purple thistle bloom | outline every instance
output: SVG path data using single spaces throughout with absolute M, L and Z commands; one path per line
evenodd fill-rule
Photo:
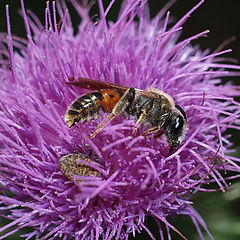
M 238 159 L 229 155 L 235 150 L 226 129 L 240 129 L 239 104 L 232 98 L 239 95 L 239 89 L 230 82 L 223 84 L 221 77 L 238 75 L 239 66 L 225 63 L 228 59 L 221 56 L 231 50 L 222 50 L 217 52 L 201 51 L 198 46 L 193 46 L 190 41 L 206 35 L 207 30 L 178 43 L 178 38 L 182 26 L 187 19 L 203 2 L 202 0 L 190 11 L 171 27 L 167 27 L 170 15 L 166 8 L 152 20 L 148 17 L 147 1 L 125 0 L 116 23 L 106 21 L 106 17 L 114 1 L 104 10 L 102 0 L 98 1 L 100 16 L 96 23 L 91 20 L 88 13 L 89 7 L 85 4 L 79 5 L 73 0 L 71 1 L 82 20 L 75 37 L 68 12 L 64 2 L 53 3 L 52 10 L 47 2 L 44 27 L 33 13 L 27 16 L 21 0 L 23 14 L 27 35 L 27 41 L 11 36 L 8 8 L 7 9 L 8 37 L 1 38 L 0 127 L 0 149 L 1 215 L 13 221 L 1 228 L 1 232 L 18 225 L 0 237 L 2 239 L 25 227 L 34 227 L 33 232 L 23 235 L 27 240 L 32 237 L 44 239 L 126 239 L 132 234 L 146 230 L 152 239 L 156 239 L 144 224 L 145 216 L 150 215 L 157 221 L 165 224 L 170 240 L 170 228 L 186 239 L 177 229 L 168 222 L 168 216 L 173 214 L 190 216 L 195 225 L 201 239 L 203 239 L 200 226 L 212 237 L 202 219 L 194 209 L 190 197 L 198 191 L 213 191 L 205 188 L 203 184 L 215 182 L 223 192 L 228 186 L 224 177 L 225 171 L 232 172 L 234 179 L 239 171 Z M 106 114 L 96 120 L 78 124 L 70 130 L 64 122 L 64 114 L 69 104 L 77 97 L 87 92 L 86 90 L 65 84 L 69 77 L 84 77 L 141 89 L 157 88 L 172 96 L 175 102 L 183 108 L 187 116 L 189 129 L 181 146 L 173 152 L 169 152 L 169 145 L 164 137 L 152 138 L 144 138 L 140 133 L 145 129 L 142 125 L 136 137 L 131 136 L 136 121 L 119 116 L 110 123 L 93 139 L 87 138 L 97 127 L 98 123 L 105 118 Z M 78 152 L 88 155 L 89 148 L 99 160 L 92 167 L 99 172 L 99 176 L 74 177 L 72 182 L 60 171 L 59 161 L 62 156 Z M 56 7 L 61 19 L 61 26 L 56 23 Z M 164 230 L 160 228 L 159 232 L 162 240 Z M 13 47 L 19 50 L 13 52 Z

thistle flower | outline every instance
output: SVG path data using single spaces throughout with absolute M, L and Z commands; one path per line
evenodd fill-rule
M 147 15 L 147 1 L 125 0 L 116 23 L 107 21 L 106 17 L 114 1 L 104 10 L 102 0 L 98 1 L 100 15 L 97 21 L 92 21 L 88 14 L 89 8 L 84 2 L 80 6 L 73 0 L 71 1 L 82 20 L 75 36 L 70 18 L 64 2 L 53 2 L 52 12 L 48 2 L 45 14 L 45 26 L 41 24 L 33 13 L 26 14 L 23 1 L 21 0 L 23 16 L 27 34 L 27 41 L 11 36 L 8 6 L 6 7 L 8 36 L 2 38 L 1 48 L 0 117 L 0 128 L 1 206 L 2 216 L 13 221 L 0 229 L 0 233 L 16 225 L 16 227 L 1 235 L 0 240 L 25 227 L 33 227 L 33 231 L 22 236 L 28 239 L 34 237 L 38 239 L 126 239 L 132 234 L 146 230 L 151 238 L 155 239 L 144 223 L 146 216 L 150 215 L 157 221 L 165 224 L 169 240 L 171 228 L 185 238 L 167 219 L 171 215 L 188 215 L 195 225 L 201 239 L 203 239 L 200 224 L 213 240 L 213 238 L 201 218 L 192 206 L 190 197 L 198 191 L 212 191 L 203 184 L 215 182 L 223 192 L 228 186 L 224 178 L 224 171 L 230 171 L 236 179 L 239 171 L 238 159 L 228 155 L 234 151 L 227 129 L 240 129 L 239 115 L 240 111 L 239 105 L 233 97 L 239 95 L 239 89 L 230 82 L 223 84 L 221 77 L 236 75 L 240 67 L 233 64 L 225 64 L 228 59 L 221 56 L 231 51 L 225 50 L 211 53 L 209 50 L 201 51 L 198 46 L 193 46 L 191 41 L 207 34 L 207 30 L 178 43 L 178 38 L 182 26 L 192 12 L 196 10 L 203 2 L 202 0 L 191 10 L 171 27 L 167 27 L 170 15 L 166 8 L 152 20 Z M 84 77 L 141 89 L 152 87 L 159 89 L 172 96 L 175 102 L 183 108 L 187 116 L 189 129 L 181 146 L 173 152 L 169 152 L 169 147 L 164 137 L 146 139 L 141 135 L 142 127 L 135 138 L 131 136 L 136 121 L 119 116 L 110 123 L 93 139 L 87 138 L 107 115 L 103 114 L 96 120 L 79 124 L 69 130 L 64 121 L 64 115 L 68 105 L 79 95 L 86 93 L 86 90 L 65 84 L 72 78 Z M 98 161 L 92 166 L 100 175 L 76 176 L 70 181 L 60 170 L 59 161 L 63 156 L 77 152 L 87 155 L 89 150 L 93 151 L 93 155 Z M 56 23 L 56 8 L 61 20 L 61 26 Z M 160 227 L 159 232 L 162 240 L 164 230 Z

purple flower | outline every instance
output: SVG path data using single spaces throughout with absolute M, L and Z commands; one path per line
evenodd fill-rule
M 102 0 L 98 1 L 100 16 L 96 22 L 89 18 L 87 4 L 78 5 L 74 0 L 71 1 L 82 20 L 75 36 L 70 18 L 64 2 L 55 2 L 51 8 L 47 2 L 45 27 L 41 25 L 34 14 L 27 15 L 21 0 L 23 14 L 27 35 L 27 41 L 11 36 L 8 8 L 7 6 L 8 36 L 1 39 L 0 125 L 0 150 L 1 212 L 4 217 L 13 221 L 0 229 L 0 233 L 14 226 L 18 226 L 2 235 L 0 240 L 24 227 L 34 227 L 33 231 L 23 236 L 27 239 L 34 237 L 38 239 L 127 239 L 129 235 L 146 230 L 152 239 L 155 239 L 144 223 L 145 217 L 150 214 L 157 222 L 164 222 L 170 239 L 170 228 L 185 238 L 177 229 L 168 222 L 168 216 L 174 214 L 187 215 L 192 218 L 201 239 L 203 238 L 200 228 L 200 224 L 209 235 L 213 239 L 202 219 L 194 209 L 190 197 L 198 191 L 212 191 L 203 184 L 215 182 L 223 192 L 228 186 L 224 177 L 225 171 L 232 172 L 233 176 L 240 171 L 237 158 L 230 156 L 234 149 L 230 139 L 231 135 L 226 133 L 227 129 L 240 129 L 239 104 L 233 97 L 239 95 L 239 89 L 230 82 L 223 84 L 221 77 L 238 75 L 239 66 L 225 63 L 229 59 L 221 56 L 231 51 L 227 49 L 212 53 L 208 50 L 201 51 L 198 46 L 192 46 L 191 41 L 207 34 L 207 30 L 178 43 L 178 38 L 182 26 L 187 19 L 203 2 L 202 0 L 191 10 L 171 27 L 168 27 L 169 15 L 165 9 L 152 20 L 147 17 L 147 1 L 125 0 L 116 23 L 105 20 L 113 2 L 104 10 Z M 141 134 L 144 130 L 144 125 L 139 128 L 136 138 L 131 137 L 136 121 L 119 116 L 110 123 L 92 140 L 88 137 L 107 115 L 103 113 L 98 119 L 77 125 L 70 129 L 64 121 L 64 115 L 69 104 L 77 97 L 88 91 L 65 83 L 72 78 L 84 77 L 141 89 L 157 88 L 172 96 L 176 104 L 180 105 L 186 113 L 189 129 L 183 142 L 178 149 L 169 153 L 169 145 L 163 136 L 156 138 L 144 138 Z M 79 175 L 70 180 L 60 171 L 59 161 L 63 156 L 78 152 L 88 155 L 89 150 L 93 151 L 93 157 L 97 162 L 91 165 L 99 174 L 80 177 L 82 181 L 77 181 Z M 56 22 L 56 8 L 61 20 L 61 25 Z M 163 240 L 163 229 L 159 228 L 160 235 Z

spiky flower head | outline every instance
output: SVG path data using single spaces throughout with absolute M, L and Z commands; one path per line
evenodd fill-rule
M 239 66 L 221 63 L 227 59 L 220 56 L 231 50 L 217 52 L 201 51 L 198 46 L 192 46 L 191 41 L 207 34 L 207 30 L 178 43 L 178 37 L 182 26 L 192 12 L 196 10 L 204 1 L 199 3 L 171 27 L 167 27 L 170 14 L 163 11 L 153 19 L 149 19 L 147 12 L 147 1 L 124 1 L 117 21 L 113 23 L 105 19 L 114 1 L 105 9 L 101 0 L 98 1 L 100 17 L 95 21 L 89 18 L 89 7 L 84 2 L 80 5 L 73 0 L 71 1 L 82 20 L 75 35 L 64 1 L 54 3 L 51 7 L 47 4 L 44 27 L 33 14 L 27 15 L 21 0 L 23 16 L 27 34 L 26 40 L 11 36 L 8 7 L 7 6 L 8 38 L 2 38 L 1 52 L 0 113 L 0 135 L 1 191 L 2 215 L 13 221 L 0 229 L 0 233 L 13 226 L 18 226 L 2 235 L 1 239 L 22 228 L 33 227 L 33 232 L 23 235 L 27 239 L 34 237 L 38 239 L 127 239 L 130 235 L 145 229 L 154 240 L 154 237 L 144 224 L 145 216 L 150 215 L 158 222 L 163 222 L 170 236 L 169 228 L 177 231 L 167 220 L 168 215 L 183 214 L 191 217 L 202 239 L 199 224 L 207 231 L 212 238 L 201 218 L 192 207 L 190 196 L 198 191 L 207 191 L 202 184 L 216 182 L 223 192 L 227 186 L 221 171 L 240 172 L 235 158 L 227 155 L 233 151 L 230 135 L 224 134 L 228 128 L 239 129 L 239 104 L 232 98 L 240 93 L 232 83 L 223 84 L 221 77 L 234 75 Z M 110 123 L 92 140 L 88 136 L 106 116 L 104 113 L 96 120 L 79 124 L 69 130 L 64 121 L 64 115 L 68 105 L 78 96 L 87 92 L 86 90 L 65 84 L 69 78 L 84 77 L 141 89 L 154 88 L 162 90 L 171 96 L 176 104 L 180 105 L 186 113 L 189 129 L 181 146 L 173 152 L 169 152 L 169 146 L 164 137 L 152 138 L 145 138 L 140 134 L 144 127 L 140 128 L 135 139 L 131 136 L 136 121 L 119 116 Z M 89 167 L 100 173 L 80 177 L 75 175 L 71 181 L 60 171 L 59 160 L 68 154 L 80 153 L 88 155 L 89 150 L 93 152 L 92 160 L 98 160 Z M 61 25 L 56 22 L 56 8 L 61 20 Z M 163 230 L 159 229 L 161 237 L 163 239 Z M 7 42 L 8 49 L 4 48 Z

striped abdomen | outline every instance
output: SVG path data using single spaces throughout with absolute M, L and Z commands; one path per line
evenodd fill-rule
M 69 106 L 65 115 L 65 122 L 68 123 L 69 128 L 70 128 L 80 121 L 83 122 L 86 120 L 88 120 L 96 118 L 99 116 L 99 109 L 101 109 L 106 113 L 111 113 L 113 109 L 116 104 L 120 99 L 123 93 L 120 91 L 118 91 L 110 89 L 103 89 L 98 92 L 94 92 L 88 93 L 74 100 Z
M 83 122 L 90 119 L 97 118 L 99 114 L 98 112 L 100 108 L 101 107 L 99 103 L 102 99 L 103 97 L 101 93 L 99 92 L 91 92 L 93 93 L 88 93 L 74 100 L 69 106 L 65 115 L 65 122 L 68 124 L 69 128 L 70 128 L 80 121 Z

